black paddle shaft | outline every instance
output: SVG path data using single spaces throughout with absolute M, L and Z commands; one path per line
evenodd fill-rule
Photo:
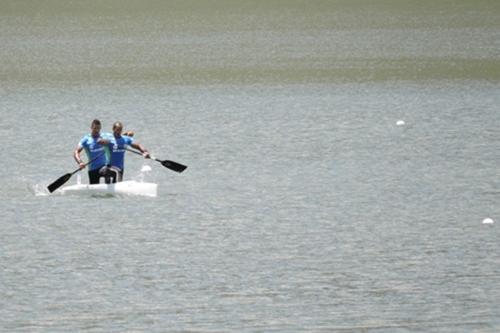
M 182 172 L 188 167 L 186 166 L 181 164 L 173 161 L 167 160 L 161 160 L 151 156 L 152 159 L 158 162 L 159 162 L 165 167 L 177 172 Z M 144 155 L 140 152 L 129 148 L 125 148 L 129 151 L 138 155 Z

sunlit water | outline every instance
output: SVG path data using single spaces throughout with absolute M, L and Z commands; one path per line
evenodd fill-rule
M 302 2 L 238 5 L 218 0 L 208 5 L 126 1 L 115 11 L 111 0 L 92 9 L 80 7 L 77 16 L 65 2 L 50 1 L 30 7 L 13 1 L 1 3 L 0 128 L 2 169 L 0 204 L 0 331 L 11 332 L 476 332 L 494 333 L 500 331 L 500 267 L 499 148 L 500 101 L 498 5 L 494 2 L 442 2 L 456 5 L 395 5 L 391 2 Z M 71 153 L 95 117 L 100 118 L 107 132 L 117 119 L 160 159 L 170 159 L 189 166 L 182 175 L 135 155 L 127 155 L 125 178 L 155 182 L 160 187 L 157 198 L 47 195 L 45 187 L 76 167 Z M 77 174 L 67 184 L 76 183 Z

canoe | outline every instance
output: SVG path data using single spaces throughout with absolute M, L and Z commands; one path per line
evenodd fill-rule
M 131 180 L 116 183 L 114 184 L 95 184 L 91 185 L 87 184 L 77 184 L 69 186 L 66 186 L 60 189 L 61 194 L 68 195 L 93 195 L 104 196 L 127 195 L 139 196 L 156 197 L 157 195 L 157 183 L 139 182 Z

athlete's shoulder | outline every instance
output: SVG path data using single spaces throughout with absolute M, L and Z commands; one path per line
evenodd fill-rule
M 113 140 L 114 140 L 113 135 L 112 135 L 109 133 L 101 133 L 100 135 L 100 139 L 103 140 L 107 141 L 107 143 L 103 145 L 108 145 L 112 144 Z
M 84 135 L 80 140 L 79 143 L 80 146 L 87 146 L 89 143 L 91 139 L 91 135 L 89 134 Z
M 114 137 L 112 133 L 106 132 L 100 134 L 101 138 L 108 140 L 112 139 Z
M 127 144 L 132 144 L 134 141 L 135 140 L 131 137 L 127 136 L 123 136 L 124 140 L 124 143 Z

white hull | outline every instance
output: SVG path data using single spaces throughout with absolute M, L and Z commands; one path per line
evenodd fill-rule
M 157 195 L 157 184 L 153 183 L 130 181 L 125 181 L 113 184 L 96 184 L 92 185 L 86 184 L 78 184 L 64 187 L 59 190 L 63 194 L 92 195 L 130 195 L 156 197 Z

